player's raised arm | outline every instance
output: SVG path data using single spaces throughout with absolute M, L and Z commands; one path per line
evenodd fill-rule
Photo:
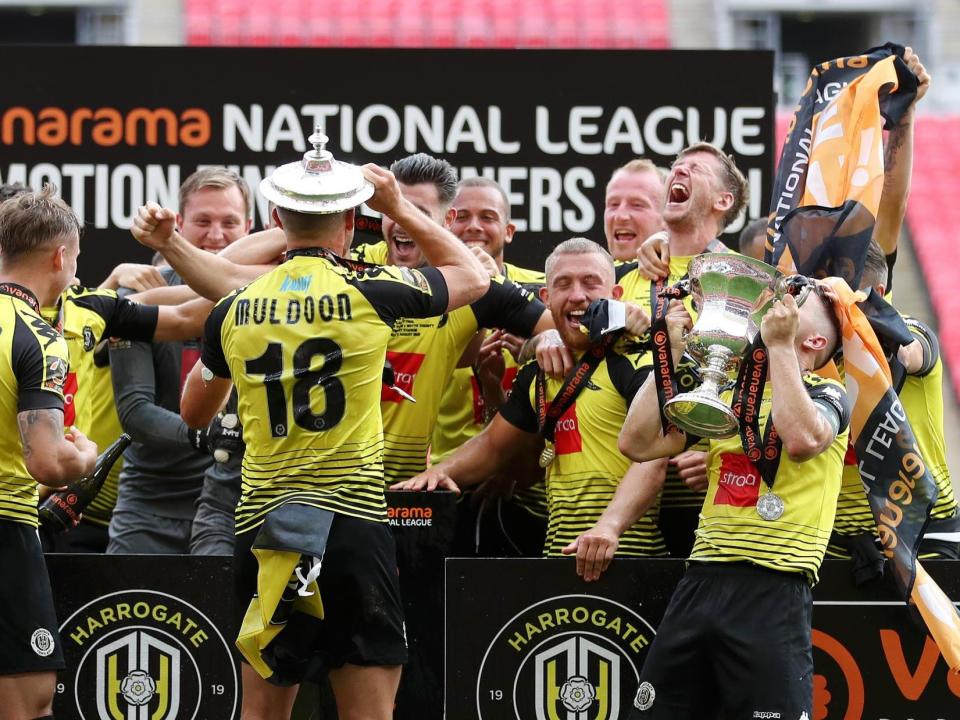
M 170 208 L 162 208 L 155 203 L 150 202 L 140 208 L 130 231 L 138 242 L 159 252 L 189 286 L 202 296 L 215 301 L 260 276 L 267 268 L 260 265 L 245 265 L 218 254 L 214 255 L 188 242 L 175 228 L 176 214 Z M 265 247 L 275 247 L 271 240 L 279 237 L 280 244 L 284 242 L 282 232 L 267 230 L 245 238 L 248 248 L 262 241 Z
M 387 215 L 404 228 L 421 250 L 429 263 L 443 275 L 448 291 L 448 311 L 471 303 L 481 298 L 489 286 L 489 277 L 472 252 L 448 230 L 432 220 L 402 195 L 397 180 L 391 172 L 369 163 L 362 168 L 365 178 L 374 185 L 375 195 L 366 203 L 370 208 Z

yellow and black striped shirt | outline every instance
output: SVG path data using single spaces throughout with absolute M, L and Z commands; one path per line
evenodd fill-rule
M 0 519 L 34 526 L 38 525 L 37 505 L 38 497 L 36 482 L 29 474 L 24 460 L 22 443 L 18 429 L 18 413 L 34 410 L 62 410 L 64 406 L 63 388 L 68 372 L 68 349 L 63 337 L 40 314 L 40 307 L 34 295 L 27 288 L 5 282 L 0 288 L 0 414 L 6 431 L 0 434 Z
M 437 318 L 419 319 L 405 316 L 396 322 L 389 342 L 387 358 L 393 366 L 397 386 L 415 398 L 417 402 L 411 403 L 393 390 L 384 388 L 381 405 L 384 428 L 384 468 L 387 485 L 416 476 L 426 468 L 429 449 L 443 395 L 459 360 L 479 327 L 496 327 L 526 338 L 531 333 L 544 311 L 542 303 L 517 285 L 499 276 L 492 279 L 487 293 L 478 301 Z
M 456 368 L 444 390 L 432 438 L 430 457 L 432 465 L 440 462 L 468 440 L 478 434 L 485 425 L 485 410 L 480 386 L 472 368 Z M 513 497 L 515 503 L 540 517 L 548 517 L 545 487 L 542 481 L 528 487 L 516 490 Z M 515 283 L 527 288 L 533 285 L 542 285 L 545 281 L 544 273 L 504 263 L 504 276 Z M 506 368 L 503 380 L 503 389 L 509 393 L 518 369 L 512 354 L 505 352 L 504 359 Z
M 618 486 L 632 463 L 618 451 L 618 438 L 630 403 L 648 374 L 651 366 L 641 364 L 639 355 L 629 355 L 611 351 L 597 367 L 571 406 L 560 418 L 555 429 L 555 459 L 547 471 L 546 488 L 549 513 L 545 555 L 558 556 L 563 548 L 595 524 L 612 499 Z M 524 432 L 538 433 L 539 425 L 536 403 L 536 384 L 537 366 L 535 361 L 523 366 L 517 376 L 511 396 L 501 409 L 503 418 Z M 656 505 L 624 533 L 617 549 L 617 556 L 662 556 L 667 552 L 655 520 L 658 509 Z M 559 391 L 564 381 L 546 377 L 546 396 L 553 399 Z
M 151 341 L 157 325 L 158 308 L 119 298 L 114 291 L 73 286 L 64 290 L 57 308 L 52 308 L 52 315 L 44 314 L 55 326 L 60 326 L 68 348 L 70 368 L 65 385 L 65 426 L 74 425 L 101 448 L 105 448 L 118 438 L 122 430 L 115 403 L 107 350 L 99 344 L 110 337 L 141 341 Z M 115 464 L 98 494 L 83 512 L 84 520 L 103 526 L 108 525 L 117 497 L 119 476 L 123 465 L 122 459 Z
M 222 300 L 211 313 L 205 329 L 202 362 L 217 376 L 232 379 L 238 392 L 238 406 L 246 447 L 242 468 L 242 490 L 235 520 L 238 535 L 259 525 L 268 511 L 293 501 L 365 519 L 385 522 L 382 425 L 379 402 L 386 347 L 396 318 L 435 317 L 446 310 L 448 294 L 443 276 L 435 269 L 413 270 L 389 267 L 352 269 L 322 253 L 302 251 L 288 254 L 287 262 Z
M 783 515 L 775 520 L 764 520 L 757 512 L 757 499 L 769 490 L 755 465 L 745 456 L 739 435 L 724 439 L 710 441 L 708 472 L 709 483 L 690 560 L 720 562 L 749 562 L 778 571 L 803 573 L 812 585 L 816 582 L 833 525 L 837 498 L 840 489 L 842 465 L 848 437 L 849 405 L 845 391 L 839 383 L 808 372 L 803 379 L 809 395 L 817 403 L 832 408 L 824 411 L 837 413 L 840 431 L 830 446 L 821 454 L 804 462 L 794 462 L 784 451 L 776 473 L 773 491 L 784 501 Z M 761 403 L 759 417 L 761 431 L 765 429 L 769 418 L 772 388 L 768 382 Z

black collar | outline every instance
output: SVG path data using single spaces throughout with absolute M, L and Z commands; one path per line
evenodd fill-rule
M 0 283 L 0 294 L 4 294 L 21 300 L 31 307 L 38 315 L 41 311 L 40 304 L 34 293 L 25 287 L 18 284 L 8 282 Z

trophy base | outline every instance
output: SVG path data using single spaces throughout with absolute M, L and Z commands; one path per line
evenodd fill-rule
M 669 420 L 686 432 L 702 438 L 718 439 L 730 437 L 739 431 L 739 422 L 732 409 L 715 395 L 694 391 L 678 395 L 665 404 L 664 411 Z

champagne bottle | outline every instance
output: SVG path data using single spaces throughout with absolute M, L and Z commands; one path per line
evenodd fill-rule
M 45 499 L 38 508 L 39 521 L 42 529 L 50 533 L 57 533 L 66 531 L 76 527 L 82 512 L 97 495 L 115 463 L 121 456 L 132 440 L 128 434 L 122 433 L 117 440 L 105 449 L 98 457 L 93 470 L 90 474 L 68 485 L 65 489 L 54 492 Z

